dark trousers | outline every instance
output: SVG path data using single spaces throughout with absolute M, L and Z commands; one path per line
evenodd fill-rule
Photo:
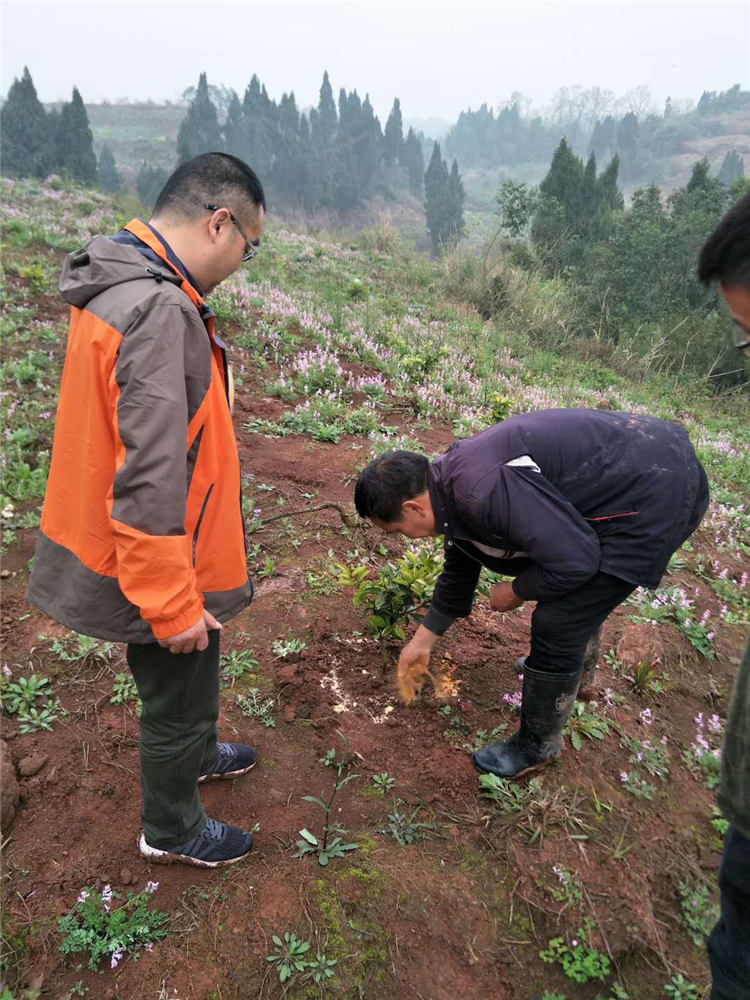
M 750 1000 L 750 840 L 745 837 L 731 824 L 725 836 L 723 857 L 719 875 L 721 915 L 709 938 L 708 947 L 713 985 L 711 1000 Z
M 633 592 L 635 585 L 608 574 L 600 572 L 580 587 L 553 600 L 538 602 L 531 618 L 531 636 L 530 653 L 525 664 L 535 670 L 560 673 L 570 673 L 582 668 L 585 648 L 588 641 L 598 630 L 609 614 Z
M 159 849 L 170 849 L 184 844 L 200 833 L 206 821 L 206 815 L 199 797 L 197 780 L 202 770 L 208 770 L 215 762 L 219 703 L 219 630 L 210 630 L 207 650 L 184 654 L 173 654 L 156 643 L 127 645 L 127 661 L 136 683 L 143 707 L 140 722 L 140 760 L 143 831 L 148 844 Z

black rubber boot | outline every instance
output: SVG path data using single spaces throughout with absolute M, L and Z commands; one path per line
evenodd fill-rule
M 581 670 L 565 674 L 537 671 L 525 665 L 524 670 L 520 728 L 512 737 L 486 747 L 472 755 L 473 764 L 479 771 L 492 773 L 500 777 L 518 777 L 557 757 L 562 749 L 562 732 L 572 711 L 581 675 Z
M 578 694 L 579 699 L 590 700 L 594 695 L 594 685 L 600 652 L 601 627 L 590 637 L 585 648 L 583 660 L 583 669 Z
M 583 661 L 583 671 L 577 697 L 583 700 L 588 700 L 593 697 L 594 693 L 593 687 L 600 654 L 601 626 L 589 639 L 584 650 Z M 527 655 L 515 659 L 515 666 L 519 672 L 524 671 Z

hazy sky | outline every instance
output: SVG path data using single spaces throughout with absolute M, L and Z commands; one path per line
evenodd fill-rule
M 5 95 L 11 82 L 28 64 L 42 101 L 66 100 L 75 84 L 87 103 L 110 99 L 174 99 L 205 70 L 211 83 L 234 87 L 240 96 L 255 71 L 274 98 L 293 88 L 300 108 L 315 103 L 324 68 L 329 71 L 335 94 L 341 86 L 368 94 L 382 120 L 398 95 L 406 118 L 437 116 L 453 120 L 461 109 L 487 102 L 494 106 L 518 89 L 542 106 L 561 85 L 603 86 L 620 95 L 634 87 L 647 84 L 660 107 L 666 96 L 697 99 L 703 89 L 720 90 L 739 82 L 746 89 L 750 81 L 750 5 L 747 0 L 698 2 L 532 2 L 344 2 L 190 2 L 97 0 L 93 2 L 2 0 L 2 58 L 0 89 Z

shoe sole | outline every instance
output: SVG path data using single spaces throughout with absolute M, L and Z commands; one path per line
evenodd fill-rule
M 472 764 L 477 772 L 487 774 L 491 773 L 500 778 L 504 778 L 508 780 L 513 780 L 529 774 L 551 763 L 559 758 L 560 754 L 528 767 L 511 775 L 500 775 L 494 772 L 481 767 L 476 761 L 472 754 Z
M 220 780 L 230 780 L 243 775 L 247 773 L 255 767 L 257 761 L 255 761 L 245 768 L 229 772 L 205 775 L 201 775 L 198 779 L 199 784 L 207 781 Z
M 248 857 L 252 850 L 252 842 L 247 852 L 234 858 L 218 861 L 207 861 L 188 856 L 154 848 L 147 844 L 142 832 L 137 841 L 140 854 L 151 862 L 165 865 L 179 863 L 205 868 L 214 868 L 226 866 L 236 863 Z

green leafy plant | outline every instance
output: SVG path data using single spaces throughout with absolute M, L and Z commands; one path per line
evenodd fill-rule
M 621 785 L 626 792 L 637 798 L 642 798 L 652 802 L 657 790 L 656 786 L 648 782 L 636 774 L 624 771 L 620 773 Z
M 348 853 L 358 848 L 357 843 L 345 843 L 341 837 L 328 838 L 325 834 L 322 841 L 308 830 L 304 828 L 299 831 L 300 839 L 297 843 L 297 852 L 294 857 L 302 857 L 308 854 L 316 855 L 321 866 L 327 866 L 330 859 L 343 858 Z M 302 798 L 315 802 L 325 808 L 325 804 L 315 797 L 306 796 Z
M 12 715 L 21 714 L 27 712 L 34 706 L 39 698 L 50 698 L 52 694 L 51 684 L 48 678 L 34 674 L 27 677 L 19 676 L 17 680 L 11 680 L 12 674 L 7 668 L 0 675 L 0 697 L 3 711 Z
M 263 567 L 258 570 L 257 573 L 258 578 L 265 578 L 274 576 L 276 573 L 276 568 L 274 560 L 271 556 L 266 556 Z
M 276 935 L 272 935 L 272 941 L 276 946 L 276 950 L 266 956 L 267 961 L 275 965 L 277 970 L 280 982 L 284 983 L 296 973 L 302 973 L 308 968 L 308 962 L 304 957 L 311 947 L 310 942 L 299 938 L 292 932 L 285 932 L 282 939 Z
M 375 572 L 369 565 L 360 565 L 352 568 L 339 564 L 339 585 L 354 588 L 353 601 L 355 605 L 364 607 L 367 614 L 370 632 L 375 638 L 405 639 L 405 626 L 418 610 L 427 605 L 431 599 L 435 583 L 442 569 L 442 552 L 436 540 L 426 542 L 407 551 L 401 560 L 396 564 L 389 562 Z
M 502 778 L 490 773 L 479 775 L 480 795 L 493 803 L 504 814 L 511 814 L 523 810 L 541 789 L 541 782 L 539 778 L 532 778 L 526 785 L 520 785 L 506 778 Z
M 327 958 L 326 954 L 317 953 L 315 960 L 307 963 L 306 978 L 312 979 L 317 985 L 321 985 L 334 976 L 334 970 L 337 964 L 337 960 Z
M 258 661 L 249 650 L 245 650 L 239 651 L 233 650 L 222 655 L 220 659 L 220 673 L 233 687 L 237 680 L 241 679 L 247 674 L 253 674 L 258 666 Z
M 149 882 L 141 893 L 128 892 L 125 902 L 116 907 L 113 902 L 121 897 L 106 884 L 100 895 L 91 887 L 82 888 L 73 912 L 58 919 L 58 928 L 63 937 L 59 950 L 65 955 L 82 952 L 89 954 L 88 968 L 96 971 L 103 957 L 110 956 L 110 968 L 115 968 L 126 954 L 130 953 L 137 959 L 139 949 L 151 950 L 152 944 L 166 936 L 167 932 L 164 926 L 168 919 L 168 914 L 149 909 L 151 898 L 159 883 Z
M 594 979 L 602 981 L 610 974 L 610 961 L 607 955 L 592 947 L 589 942 L 589 936 L 593 923 L 586 918 L 583 926 L 578 929 L 578 939 L 573 939 L 569 946 L 563 937 L 552 938 L 548 943 L 548 948 L 539 952 L 540 959 L 547 963 L 559 963 L 569 978 L 578 983 L 584 983 Z
M 66 714 L 59 700 L 52 698 L 52 689 L 48 678 L 33 674 L 28 677 L 19 676 L 17 680 L 12 680 L 13 674 L 5 665 L 0 673 L 0 703 L 4 712 L 17 718 L 20 733 L 27 734 L 42 730 L 51 731 L 55 721 Z M 39 703 L 42 698 L 47 699 L 43 704 Z
M 41 730 L 52 731 L 53 723 L 66 714 L 63 709 L 59 700 L 50 700 L 40 708 L 33 707 L 18 714 L 19 732 L 23 734 L 28 734 Z
M 688 935 L 696 946 L 701 947 L 710 933 L 719 916 L 719 907 L 710 897 L 710 892 L 706 885 L 694 886 L 687 883 L 680 883 L 679 890 L 683 923 Z
M 663 988 L 665 993 L 670 1000 L 699 1000 L 700 993 L 698 987 L 691 982 L 687 981 L 681 973 L 672 976 L 669 984 L 665 984 Z
M 245 695 L 238 695 L 236 701 L 237 705 L 244 716 L 254 719 L 267 728 L 275 728 L 276 721 L 272 714 L 275 703 L 273 698 L 265 696 L 258 687 L 250 687 Z
M 324 791 L 320 797 L 306 794 L 302 799 L 321 808 L 324 814 L 323 834 L 320 838 L 305 828 L 299 831 L 300 839 L 297 843 L 297 853 L 293 856 L 302 857 L 311 854 L 316 855 L 321 866 L 326 866 L 331 858 L 340 858 L 359 847 L 356 843 L 345 843 L 340 835 L 349 832 L 331 821 L 332 809 L 337 793 L 351 781 L 357 779 L 359 775 L 351 773 L 352 759 L 348 752 L 338 759 L 332 747 L 320 761 L 324 766 L 336 768 L 336 777 L 327 802 L 322 798 Z M 337 835 L 331 839 L 331 833 Z
M 630 684 L 634 692 L 639 695 L 659 694 L 664 692 L 669 677 L 655 665 L 646 660 L 640 660 L 629 673 L 624 667 L 621 674 Z
M 110 698 L 110 704 L 123 705 L 131 701 L 135 703 L 140 710 L 140 701 L 136 684 L 134 679 L 131 675 L 123 673 L 117 673 L 113 684 L 112 695 Z
M 563 902 L 567 908 L 582 900 L 582 894 L 583 890 L 582 883 L 568 869 L 561 865 L 553 865 L 552 870 L 557 878 L 557 884 L 550 887 L 549 891 L 553 898 L 559 902 Z
M 569 737 L 574 748 L 579 752 L 582 747 L 582 737 L 592 740 L 603 740 L 609 732 L 608 721 L 589 708 L 582 702 L 576 700 L 568 723 L 564 731 Z
M 723 817 L 720 810 L 715 805 L 713 808 L 713 817 L 710 822 L 711 825 L 717 835 L 717 846 L 720 846 L 729 828 L 730 822 Z
M 669 757 L 665 745 L 661 743 L 654 743 L 648 740 L 642 741 L 636 738 L 624 736 L 620 745 L 629 752 L 629 762 L 636 764 L 644 769 L 651 775 L 664 780 L 668 777 L 669 763 Z
M 382 797 L 392 790 L 395 785 L 395 780 L 386 772 L 381 772 L 383 773 L 373 775 L 371 779 L 373 790 Z
M 272 650 L 275 656 L 280 659 L 286 659 L 293 655 L 301 653 L 308 646 L 303 640 L 291 638 L 283 640 L 279 639 L 273 641 L 272 646 Z
M 639 588 L 629 600 L 637 605 L 638 612 L 631 617 L 633 621 L 643 623 L 670 623 L 678 626 L 694 648 L 706 658 L 714 658 L 714 632 L 701 618 L 697 617 L 693 602 L 681 587 L 670 587 L 647 593 Z
M 500 739 L 507 728 L 507 724 L 503 723 L 490 730 L 483 729 L 477 730 L 474 736 L 462 742 L 462 748 L 471 753 L 476 752 L 493 743 Z
M 401 846 L 407 846 L 418 840 L 427 839 L 437 832 L 435 824 L 423 822 L 418 818 L 421 812 L 421 806 L 417 806 L 411 813 L 401 812 L 399 807 L 403 805 L 401 799 L 396 799 L 393 804 L 392 811 L 387 815 L 387 826 L 379 831 L 389 836 Z
M 53 653 L 65 662 L 81 662 L 91 659 L 98 659 L 109 662 L 115 654 L 115 643 L 107 642 L 88 636 L 71 632 L 66 637 L 50 639 L 46 636 L 39 636 L 43 639 L 49 639 L 50 648 Z

